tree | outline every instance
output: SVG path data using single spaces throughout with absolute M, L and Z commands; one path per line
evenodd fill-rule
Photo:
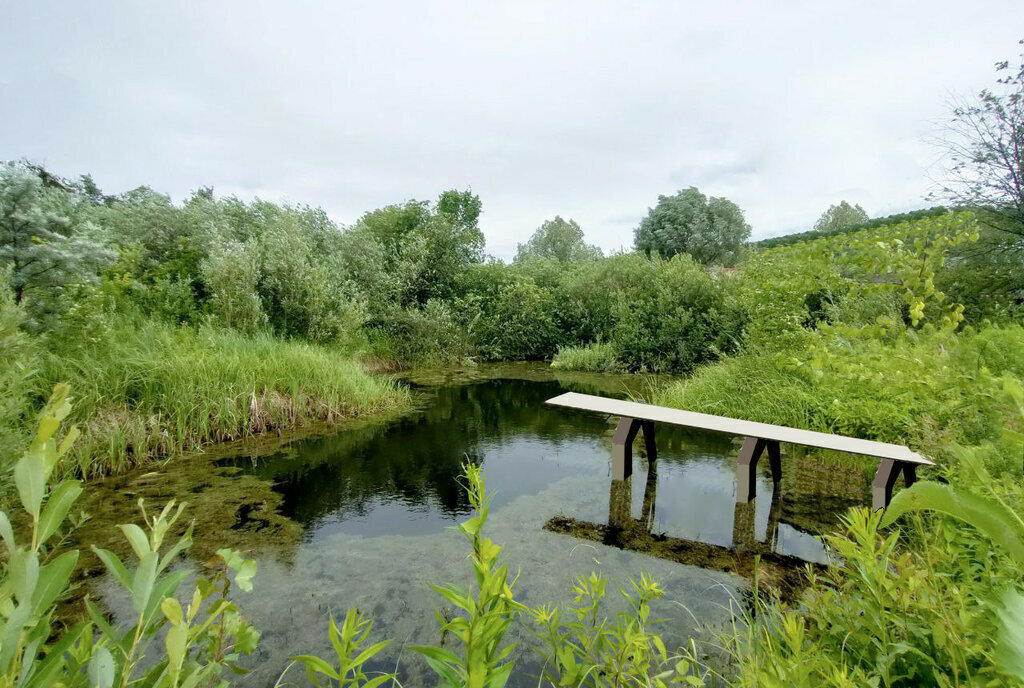
M 27 305 L 34 316 L 40 316 L 55 303 L 55 298 L 66 285 L 96 282 L 97 269 L 113 257 L 112 253 L 90 237 L 86 230 L 74 237 L 70 219 L 47 209 L 45 195 L 48 191 L 39 176 L 19 165 L 10 164 L 0 167 L 0 267 L 8 266 L 10 285 L 15 303 Z
M 551 258 L 563 263 L 578 262 L 603 257 L 600 248 L 585 243 L 583 231 L 573 219 L 565 220 L 557 215 L 554 219 L 545 221 L 525 244 L 519 244 L 515 261 L 519 262 L 534 258 Z
M 859 205 L 851 205 L 844 200 L 837 205 L 833 205 L 821 215 L 814 225 L 814 231 L 825 233 L 837 231 L 846 227 L 866 222 L 870 219 L 866 211 Z
M 743 243 L 750 236 L 751 230 L 738 206 L 726 198 L 706 197 L 694 186 L 670 196 L 659 196 L 657 205 L 651 209 L 635 231 L 635 247 L 649 256 L 655 252 L 665 259 L 680 253 L 688 254 L 702 264 L 731 265 L 736 261 Z
M 996 64 L 998 91 L 983 89 L 974 101 L 955 100 L 952 105 L 952 120 L 936 143 L 947 152 L 948 162 L 945 180 L 935 195 L 957 204 L 979 206 L 989 210 L 982 217 L 989 225 L 1018 236 L 1024 236 L 1024 53 L 1019 67 L 1011 68 L 1008 60 Z

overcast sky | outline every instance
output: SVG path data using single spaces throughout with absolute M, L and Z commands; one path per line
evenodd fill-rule
M 192 189 L 211 184 L 216 194 L 320 205 L 340 224 L 351 224 L 366 210 L 409 199 L 434 199 L 442 189 L 470 187 L 482 197 L 488 252 L 507 259 L 543 220 L 558 214 L 578 220 L 590 241 L 608 250 L 631 245 L 633 228 L 659 195 L 692 186 L 740 204 L 757 238 L 806 229 L 827 206 L 845 198 L 876 216 L 924 206 L 938 152 L 924 140 L 946 116 L 950 94 L 971 94 L 993 83 L 995 61 L 1016 57 L 1024 30 L 1024 1 L 1008 1 L 764 2 L 423 2 L 53 2 L 0 0 L 0 159 L 30 158 L 67 177 L 89 171 L 108 194 L 147 184 L 180 200 Z

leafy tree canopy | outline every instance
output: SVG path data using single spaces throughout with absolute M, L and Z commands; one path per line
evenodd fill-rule
M 657 205 L 650 210 L 635 231 L 635 247 L 649 256 L 654 252 L 667 259 L 682 252 L 703 264 L 733 265 L 738 258 L 743 242 L 750 236 L 751 230 L 738 206 L 728 199 L 704 196 L 695 186 L 669 196 L 659 195 Z
M 92 238 L 92 226 L 74 228 L 72 219 L 55 211 L 59 204 L 46 196 L 50 192 L 38 174 L 20 164 L 0 165 L 0 267 L 9 270 L 9 279 L 15 302 L 27 305 L 35 317 L 45 316 L 52 309 L 55 300 L 67 285 L 94 282 L 100 266 L 113 258 L 113 254 Z
M 601 258 L 603 254 L 600 248 L 585 243 L 583 232 L 578 223 L 571 219 L 565 220 L 558 215 L 554 219 L 545 221 L 525 244 L 519 244 L 515 262 L 521 262 L 528 259 L 543 258 L 554 259 L 562 263 L 576 262 Z
M 870 219 L 866 211 L 859 205 L 851 205 L 844 200 L 837 205 L 833 205 L 821 215 L 814 225 L 814 230 L 818 232 L 834 232 L 849 226 L 860 224 L 866 222 Z

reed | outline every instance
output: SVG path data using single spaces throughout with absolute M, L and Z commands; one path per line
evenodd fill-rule
M 69 467 L 87 477 L 115 473 L 145 462 L 196 450 L 206 444 L 291 428 L 314 421 L 327 422 L 402 405 L 408 398 L 407 392 L 388 379 L 372 376 L 351 356 L 326 347 L 275 337 L 269 334 L 244 335 L 227 329 L 175 327 L 148 319 L 126 318 L 114 322 L 99 340 L 82 345 L 63 343 L 42 358 L 36 381 L 41 393 L 57 382 L 69 382 L 76 395 L 75 418 L 84 431 Z

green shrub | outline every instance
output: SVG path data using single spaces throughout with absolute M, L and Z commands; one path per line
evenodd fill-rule
M 678 371 L 685 372 L 735 349 L 741 329 L 740 317 L 722 286 L 721 281 L 685 255 L 679 255 L 666 262 L 648 263 L 639 279 L 631 283 L 621 285 L 614 301 L 615 322 L 611 338 L 619 353 L 619 357 L 629 369 L 656 372 Z

